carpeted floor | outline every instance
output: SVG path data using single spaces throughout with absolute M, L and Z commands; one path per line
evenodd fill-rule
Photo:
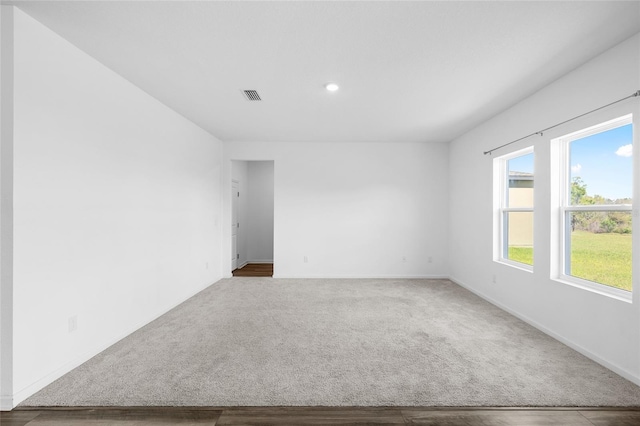
M 640 406 L 640 388 L 619 376 L 447 280 L 293 280 L 262 278 L 234 278 L 222 280 L 113 346 L 25 401 L 21 406 L 143 406 L 147 405 L 210 406 L 314 405 L 333 406 Z

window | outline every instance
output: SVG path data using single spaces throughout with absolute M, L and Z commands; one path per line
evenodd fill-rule
M 533 227 L 534 205 L 534 159 L 533 148 L 531 147 L 494 159 L 494 166 L 495 186 L 494 197 L 496 208 L 496 229 L 495 260 L 532 270 L 533 262 L 534 238 Z
M 560 186 L 560 279 L 631 301 L 632 279 L 633 127 L 631 114 L 558 138 L 561 163 Z

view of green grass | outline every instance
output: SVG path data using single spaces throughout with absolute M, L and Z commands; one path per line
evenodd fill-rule
M 524 247 L 510 246 L 508 250 L 508 255 L 509 259 L 518 262 L 530 265 L 533 265 L 533 247 Z
M 625 290 L 632 291 L 632 256 L 631 252 L 632 242 L 632 234 L 604 233 L 593 233 L 585 231 L 576 230 L 571 233 L 571 275 L 587 280 L 596 282 Z
M 574 230 L 571 235 L 571 275 L 587 280 L 607 285 L 629 291 L 632 289 L 632 256 L 631 252 L 632 234 L 604 233 L 595 233 L 579 230 Z M 510 246 L 508 254 L 510 260 L 531 265 L 533 264 L 533 249 L 529 247 L 520 247 Z

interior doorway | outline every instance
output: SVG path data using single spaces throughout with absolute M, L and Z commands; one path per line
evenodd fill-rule
M 247 161 L 233 160 L 231 167 L 231 181 L 232 201 L 231 224 L 232 228 L 231 249 L 232 258 L 231 267 L 233 276 L 273 276 L 274 248 L 274 161 Z
M 239 256 L 238 250 L 237 239 L 237 233 L 239 224 L 238 217 L 239 186 L 239 182 L 236 180 L 232 180 L 232 225 L 231 223 L 232 231 L 232 271 L 237 269 Z

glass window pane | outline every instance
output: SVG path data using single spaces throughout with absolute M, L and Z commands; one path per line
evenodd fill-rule
M 596 134 L 570 142 L 570 205 L 605 204 L 632 204 L 633 161 L 632 157 L 633 139 L 632 124 L 623 126 Z
M 505 247 L 507 247 L 507 253 L 505 253 L 505 258 L 514 261 L 530 265 L 533 265 L 533 212 L 507 212 L 505 215 Z
M 630 211 L 611 211 L 607 212 L 568 212 L 570 219 L 569 223 L 571 227 L 567 253 L 568 259 L 567 275 L 571 275 L 579 278 L 628 291 L 632 291 L 632 217 Z
M 534 168 L 534 153 L 529 154 L 513 158 L 507 161 L 508 185 L 508 190 L 506 207 L 533 207 Z

